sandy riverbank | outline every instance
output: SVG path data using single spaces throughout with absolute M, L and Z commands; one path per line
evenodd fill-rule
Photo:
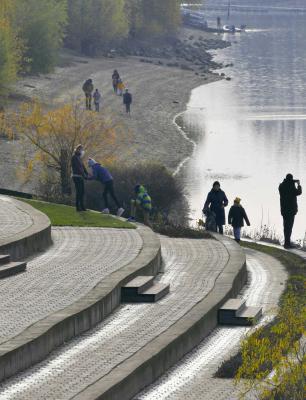
M 118 161 L 127 162 L 132 162 L 136 160 L 148 160 L 161 162 L 174 172 L 182 160 L 193 151 L 193 144 L 187 141 L 173 122 L 175 116 L 185 110 L 190 96 L 191 90 L 200 85 L 209 83 L 220 79 L 219 75 L 208 72 L 193 71 L 164 65 L 170 60 L 158 60 L 151 59 L 151 63 L 141 62 L 139 57 L 96 58 L 92 59 L 73 55 L 65 54 L 65 66 L 56 68 L 54 73 L 38 77 L 28 77 L 19 81 L 15 88 L 15 92 L 20 96 L 38 98 L 47 104 L 60 104 L 82 96 L 81 88 L 83 81 L 89 77 L 93 79 L 95 86 L 99 88 L 103 95 L 103 112 L 110 114 L 129 132 L 129 145 L 118 143 L 117 152 Z M 0 151 L 0 163 L 2 170 L 9 171 L 0 177 L 0 187 L 22 190 L 33 190 L 33 184 L 24 186 L 15 178 L 15 172 L 18 167 L 20 150 L 18 142 L 14 143 L 1 140 Z M 122 99 L 113 93 L 111 83 L 111 77 L 113 69 L 118 69 L 124 81 L 130 89 L 133 95 L 132 117 L 128 118 L 125 114 L 122 103 Z M 195 42 L 199 33 L 192 31 L 194 38 L 189 40 L 191 31 L 184 31 L 185 41 Z M 210 41 L 216 37 L 211 34 L 204 34 L 204 40 Z

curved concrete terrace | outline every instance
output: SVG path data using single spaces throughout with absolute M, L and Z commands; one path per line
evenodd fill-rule
M 47 216 L 36 210 L 27 204 L 10 197 L 0 195 L 0 254 L 10 254 L 12 260 L 17 260 L 29 256 L 37 252 L 45 250 L 49 246 L 51 245 L 51 225 Z
M 159 276 L 160 281 L 172 284 L 170 294 L 156 304 L 124 305 L 94 329 L 58 349 L 43 362 L 7 381 L 3 385 L 0 399 L 56 399 L 61 400 L 72 399 L 106 399 L 119 400 L 129 399 L 145 386 L 152 382 L 202 340 L 217 325 L 217 309 L 225 299 L 238 293 L 246 281 L 245 258 L 239 247 L 229 239 L 219 237 L 220 241 L 214 240 L 195 240 L 173 239 L 161 237 L 163 258 L 165 263 L 164 273 Z
M 91 228 L 54 228 L 52 232 L 54 244 L 48 251 L 29 261 L 26 273 L 0 281 L 0 311 L 3 317 L 0 322 L 0 380 L 7 378 L 45 358 L 51 351 L 68 340 L 92 328 L 114 310 L 120 303 L 120 287 L 137 274 L 158 274 L 160 267 L 160 241 L 148 228 L 139 227 L 135 230 Z
M 214 375 L 223 361 L 229 359 L 239 348 L 240 342 L 248 332 L 256 328 L 234 326 L 232 327 L 219 326 L 197 347 L 153 384 L 137 395 L 133 400 L 200 400 L 205 392 L 205 400 L 239 400 L 240 394 L 239 387 L 235 386 L 233 379 L 222 379 L 214 378 Z M 246 248 L 248 276 L 249 275 L 248 283 L 239 296 L 247 301 L 248 305 L 263 307 L 263 316 L 259 324 L 264 324 L 271 320 L 276 312 L 279 300 L 286 285 L 288 275 L 283 265 L 271 256 Z M 254 400 L 259 398 L 250 392 L 246 398 Z

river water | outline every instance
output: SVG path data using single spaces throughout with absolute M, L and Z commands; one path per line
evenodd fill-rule
M 198 143 L 194 154 L 185 169 L 185 180 L 191 211 L 191 218 L 196 219 L 200 217 L 204 199 L 214 180 L 219 180 L 230 201 L 239 196 L 249 215 L 253 231 L 266 224 L 278 235 L 282 233 L 282 222 L 279 210 L 278 185 L 289 171 L 305 185 L 305 194 L 299 198 L 299 213 L 295 223 L 294 234 L 295 240 L 304 238 L 306 227 L 306 14 L 300 14 L 290 11 L 286 12 L 268 9 L 270 11 L 256 12 L 232 11 L 229 22 L 237 25 L 247 24 L 247 32 L 239 34 L 223 34 L 223 38 L 231 42 L 232 47 L 214 52 L 215 60 L 225 64 L 234 63 L 233 67 L 224 68 L 221 72 L 232 78 L 231 82 L 224 80 L 197 88 L 192 93 L 184 119 L 185 128 L 197 135 Z M 267 0 L 263 1 L 247 0 L 232 0 L 232 4 L 252 5 L 306 7 L 306 1 L 291 0 Z M 217 15 L 221 16 L 223 23 L 227 23 L 227 11 L 207 11 L 207 19 L 214 27 Z M 208 4 L 227 4 L 227 0 L 206 0 Z

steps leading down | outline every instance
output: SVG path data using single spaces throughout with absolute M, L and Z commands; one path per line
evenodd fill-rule
M 121 288 L 121 302 L 133 302 L 137 303 L 144 302 L 156 302 L 169 293 L 170 288 L 169 284 L 154 283 L 154 276 L 138 276 L 129 282 Z
M 258 321 L 262 314 L 262 309 L 259 307 L 246 307 L 245 300 L 239 299 L 229 299 L 218 311 L 218 320 L 219 324 L 224 325 L 230 325 L 249 326 L 254 324 Z
M 22 272 L 26 270 L 26 262 L 11 262 L 10 260 L 10 256 L 8 255 L 0 255 L 0 279 L 5 278 L 9 276 L 14 275 L 20 272 Z

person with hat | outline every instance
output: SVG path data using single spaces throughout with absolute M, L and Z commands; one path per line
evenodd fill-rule
M 109 208 L 108 195 L 109 194 L 115 203 L 118 209 L 117 212 L 117 216 L 121 216 L 125 211 L 120 204 L 116 196 L 114 189 L 114 183 L 113 178 L 108 169 L 104 167 L 93 159 L 89 158 L 88 162 L 88 166 L 92 172 L 88 179 L 93 180 L 99 181 L 104 187 L 103 197 L 104 201 L 104 208 L 102 211 L 103 214 L 109 214 L 110 212 Z
M 152 203 L 151 198 L 148 193 L 146 189 L 143 185 L 139 184 L 137 184 L 134 189 L 134 191 L 136 195 L 136 199 L 131 200 L 131 211 L 130 218 L 127 220 L 130 222 L 135 222 L 137 209 L 140 209 L 143 213 L 144 220 L 144 224 L 151 227 L 150 219 L 149 219 L 152 208 Z
M 225 212 L 224 208 L 228 205 L 228 200 L 225 193 L 221 188 L 220 182 L 216 181 L 213 184 L 212 190 L 209 192 L 205 203 L 203 208 L 203 212 L 206 216 L 208 209 L 214 212 L 216 216 L 216 223 L 219 233 L 223 235 L 223 225 L 225 225 Z
M 233 228 L 235 241 L 238 243 L 240 242 L 241 234 L 241 229 L 244 225 L 244 221 L 246 222 L 247 226 L 251 226 L 245 210 L 241 205 L 241 199 L 238 197 L 236 197 L 233 205 L 230 209 L 228 217 L 228 222 Z
M 302 188 L 299 180 L 294 180 L 293 176 L 290 172 L 279 186 L 280 202 L 281 210 L 281 214 L 283 218 L 284 238 L 284 248 L 289 249 L 294 247 L 291 243 L 291 236 L 293 228 L 295 217 L 298 211 L 297 196 L 300 196 L 302 193 Z

